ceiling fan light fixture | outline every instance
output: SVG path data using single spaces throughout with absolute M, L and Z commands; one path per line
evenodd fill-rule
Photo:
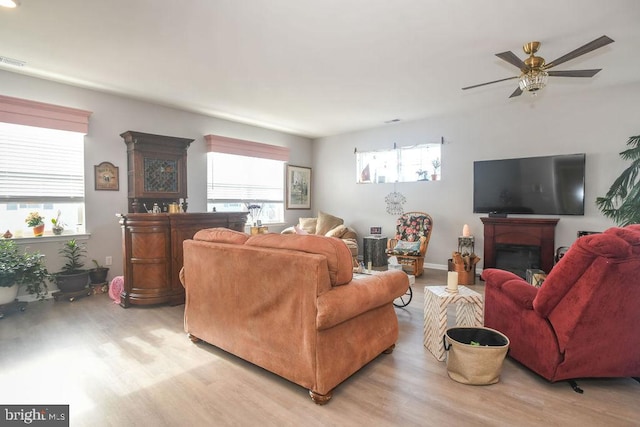
M 538 70 L 532 69 L 528 71 L 521 74 L 519 81 L 519 86 L 521 90 L 529 92 L 533 95 L 535 95 L 537 91 L 545 87 L 547 83 L 548 77 L 548 73 L 543 70 Z

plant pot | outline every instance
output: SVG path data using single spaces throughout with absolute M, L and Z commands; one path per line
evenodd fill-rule
M 55 226 L 51 228 L 53 229 L 52 230 L 54 235 L 61 235 L 63 233 L 64 229 L 64 227 Z
M 0 286 L 0 305 L 8 304 L 12 302 L 16 299 L 19 287 L 16 283 L 10 287 Z
M 71 274 L 63 273 L 58 273 L 55 275 L 56 283 L 61 292 L 73 292 L 78 291 L 84 289 L 88 285 L 89 277 L 89 271 L 83 271 Z
M 46 225 L 43 224 L 33 227 L 33 230 L 34 236 L 38 237 L 43 235 L 44 233 L 45 226 Z
M 105 267 L 101 267 L 99 268 L 95 268 L 90 270 L 89 273 L 89 277 L 92 284 L 100 284 L 106 282 L 107 275 L 109 270 L 109 268 Z

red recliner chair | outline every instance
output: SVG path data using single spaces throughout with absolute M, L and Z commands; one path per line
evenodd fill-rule
M 551 382 L 581 378 L 614 377 L 640 377 L 640 224 L 621 228 L 611 228 L 602 233 L 582 237 L 577 240 L 548 275 L 540 288 L 534 287 L 513 273 L 496 269 L 486 269 L 481 276 L 485 281 L 485 326 L 503 332 L 510 340 L 510 356 Z M 574 390 L 581 391 L 573 382 Z

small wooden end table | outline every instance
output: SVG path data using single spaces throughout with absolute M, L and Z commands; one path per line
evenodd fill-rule
M 451 293 L 446 290 L 447 286 L 424 286 L 424 328 L 423 345 L 440 361 L 445 360 L 445 351 L 443 345 L 443 340 L 447 327 L 447 308 L 449 304 L 456 304 L 456 326 L 465 326 L 478 327 L 483 326 L 483 306 L 484 301 L 482 295 L 464 286 L 458 286 L 458 293 Z

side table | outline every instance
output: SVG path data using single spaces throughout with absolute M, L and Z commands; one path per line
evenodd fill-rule
M 365 236 L 363 239 L 363 258 L 365 266 L 368 266 L 368 263 L 371 262 L 372 267 L 387 267 L 387 257 L 386 253 L 387 243 L 387 237 L 373 236 Z
M 424 331 L 423 344 L 439 361 L 445 360 L 445 352 L 442 340 L 447 328 L 447 308 L 449 304 L 456 304 L 456 326 L 469 326 L 476 327 L 483 326 L 483 296 L 476 292 L 464 286 L 458 286 L 458 293 L 448 293 L 445 286 L 424 286 Z

